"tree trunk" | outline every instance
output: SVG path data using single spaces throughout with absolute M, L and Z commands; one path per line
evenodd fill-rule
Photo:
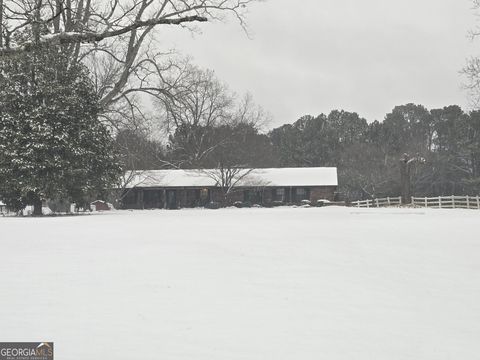
M 42 201 L 39 196 L 34 199 L 33 206 L 34 206 L 33 213 L 34 216 L 41 216 L 43 215 L 42 210 Z
M 229 204 L 229 196 L 228 189 L 226 192 L 223 188 L 222 190 L 223 195 L 222 193 L 221 207 L 227 207 Z

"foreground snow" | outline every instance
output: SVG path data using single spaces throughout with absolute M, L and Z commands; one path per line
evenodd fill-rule
M 173 360 L 288 359 L 480 359 L 480 211 L 406 209 L 280 208 L 276 209 L 249 209 L 117 212 L 108 214 L 57 218 L 0 218 L 0 341 L 54 341 L 57 359 Z

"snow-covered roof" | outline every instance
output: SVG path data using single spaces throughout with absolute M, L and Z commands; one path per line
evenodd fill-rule
M 5 205 L 1 200 L 0 202 L 0 206 L 5 206 Z
M 238 186 L 273 186 L 277 187 L 320 186 L 338 186 L 337 173 L 337 168 L 333 167 L 311 167 L 309 168 L 272 168 L 266 169 L 240 170 L 236 178 L 239 182 L 233 181 Z M 199 169 L 197 170 L 155 170 L 127 172 L 125 176 L 126 182 L 126 188 L 141 187 L 211 187 L 216 186 L 221 178 L 219 169 Z

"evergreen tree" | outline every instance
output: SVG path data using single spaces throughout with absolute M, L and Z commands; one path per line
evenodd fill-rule
M 98 119 L 99 108 L 93 85 L 84 66 L 77 64 L 69 64 L 67 57 L 63 56 L 59 48 L 43 48 L 14 57 L 0 57 L 0 154 L 0 195 L 11 209 L 20 209 L 27 205 L 34 205 L 34 214 L 41 215 L 42 200 L 56 198 L 61 198 L 76 202 L 85 201 L 89 194 L 96 196 L 98 192 L 111 186 L 119 178 L 120 168 L 109 131 Z

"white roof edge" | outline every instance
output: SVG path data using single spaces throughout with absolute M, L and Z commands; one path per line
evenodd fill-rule
M 307 187 L 320 186 L 338 186 L 337 167 L 298 167 L 296 168 L 266 168 L 244 169 L 250 173 L 240 180 L 237 187 L 242 187 L 267 186 L 276 187 L 303 186 Z M 152 187 L 212 187 L 216 185 L 213 174 L 219 171 L 218 169 L 171 169 L 169 170 L 144 170 L 130 171 L 126 172 L 126 178 L 131 178 L 126 188 L 141 187 L 145 188 Z

